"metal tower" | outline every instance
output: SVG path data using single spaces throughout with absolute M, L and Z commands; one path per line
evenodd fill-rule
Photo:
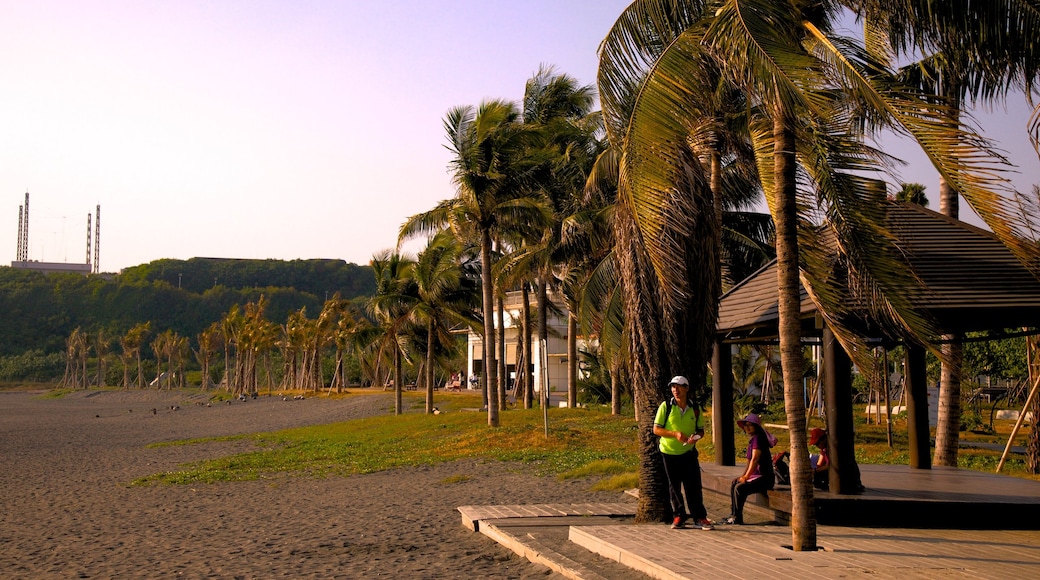
M 95 232 L 94 254 L 93 269 L 93 273 L 99 273 L 99 259 L 100 237 L 100 203 L 96 207 Z
M 87 217 L 86 240 L 86 256 L 85 263 L 90 266 L 91 262 L 92 234 L 92 216 L 88 211 Z

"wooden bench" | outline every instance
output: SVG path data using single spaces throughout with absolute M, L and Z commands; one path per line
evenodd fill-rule
M 745 504 L 745 512 L 750 510 L 759 515 L 769 518 L 783 524 L 788 524 L 790 520 L 792 507 L 790 487 L 785 485 L 778 485 L 774 490 L 770 490 L 765 494 L 753 494 L 749 496 Z M 732 481 L 743 473 L 745 466 L 723 466 L 701 463 L 702 473 L 702 488 L 707 493 L 717 493 L 728 501 L 730 496 L 730 486 Z

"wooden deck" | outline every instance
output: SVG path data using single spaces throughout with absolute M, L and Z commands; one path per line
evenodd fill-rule
M 947 467 L 919 470 L 903 465 L 860 465 L 861 478 L 866 491 L 859 495 L 838 495 L 816 490 L 814 497 L 817 522 L 822 525 L 869 527 L 938 528 L 959 529 L 1040 529 L 1040 482 L 1025 479 Z M 787 523 L 790 512 L 790 492 L 787 486 L 778 486 L 767 498 L 759 494 L 750 498 L 745 509 L 764 511 L 780 522 Z M 704 490 L 729 496 L 730 481 L 741 474 L 744 466 L 722 466 L 702 463 Z

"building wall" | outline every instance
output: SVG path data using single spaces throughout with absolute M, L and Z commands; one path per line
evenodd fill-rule
M 75 273 L 84 275 L 88 275 L 92 272 L 92 268 L 91 264 L 64 263 L 53 263 L 33 261 L 12 261 L 11 266 L 12 268 L 38 271 L 44 273 Z
M 564 314 L 559 316 L 549 315 L 546 322 L 549 328 L 545 357 L 548 383 L 550 392 L 565 392 L 567 388 L 567 330 L 566 307 L 559 301 L 549 298 Z M 521 318 L 522 296 L 520 291 L 508 293 L 504 304 L 505 320 L 496 320 L 496 334 L 504 323 L 506 348 L 506 362 L 511 381 L 515 374 L 519 328 L 513 322 Z M 467 374 L 469 378 L 477 376 L 483 371 L 483 337 L 471 331 L 468 335 L 468 363 Z M 535 390 L 540 393 L 542 382 L 542 350 L 537 337 L 537 331 L 534 331 L 533 349 Z M 470 380 L 467 384 L 472 388 L 479 388 L 479 383 L 475 384 Z

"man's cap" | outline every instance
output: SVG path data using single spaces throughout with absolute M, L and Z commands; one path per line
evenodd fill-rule
M 683 376 L 679 375 L 675 376 L 670 380 L 669 385 L 670 386 L 675 384 L 689 387 L 689 382 L 687 378 Z

